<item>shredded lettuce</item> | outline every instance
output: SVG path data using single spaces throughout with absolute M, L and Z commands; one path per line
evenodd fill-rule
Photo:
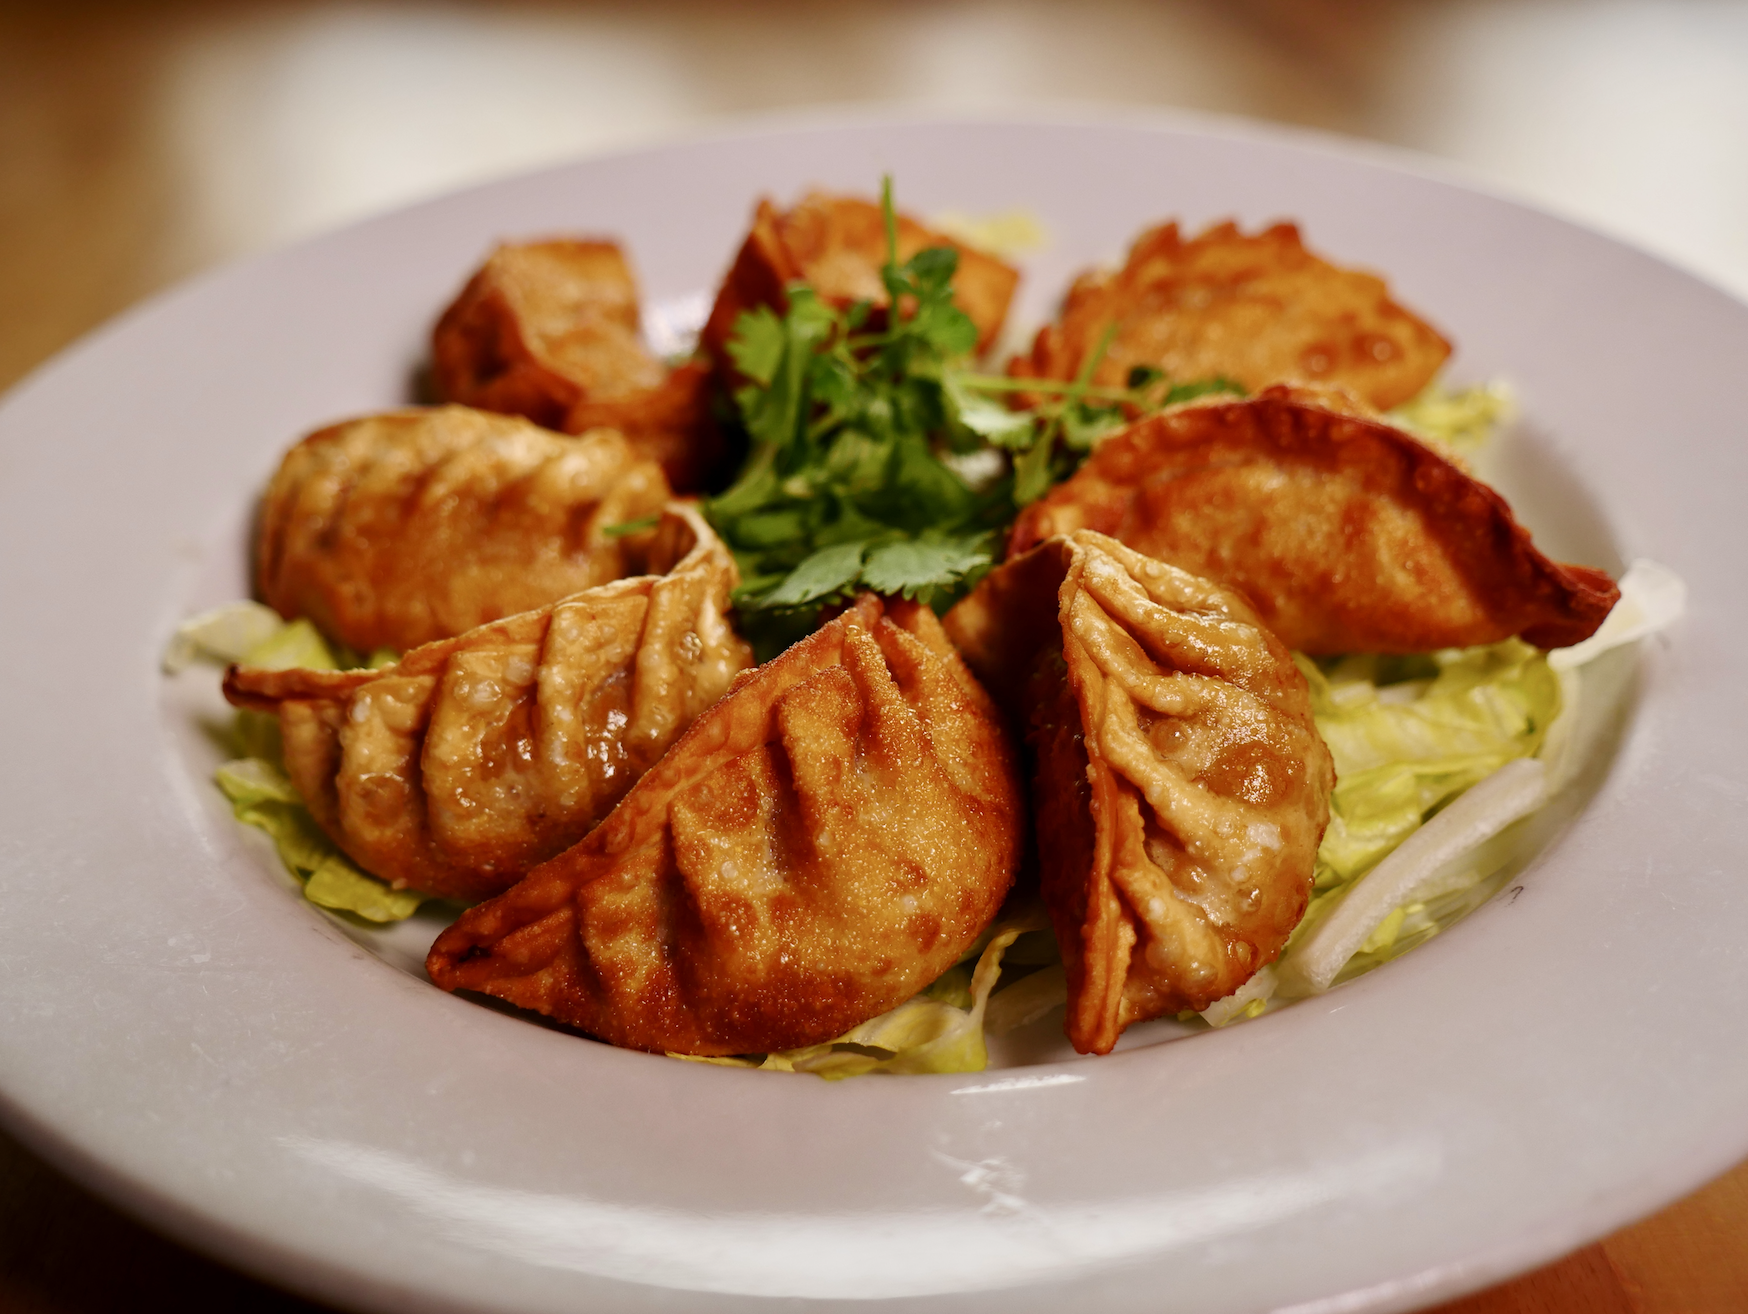
M 415 892 L 395 890 L 359 869 L 338 849 L 314 821 L 294 787 L 279 766 L 262 758 L 250 757 L 223 764 L 215 773 L 215 782 L 231 803 L 237 820 L 264 830 L 272 839 L 285 866 L 304 882 L 305 897 L 318 905 L 380 923 L 404 920 L 417 910 L 425 897 Z
M 424 895 L 408 890 L 397 890 L 364 872 L 336 850 L 328 853 L 310 874 L 304 888 L 305 897 L 311 902 L 332 910 L 351 913 L 368 921 L 383 924 L 401 921 L 412 915 L 424 901 Z
M 1500 382 L 1451 389 L 1436 381 L 1411 400 L 1389 413 L 1387 418 L 1410 432 L 1461 458 L 1471 458 L 1483 448 L 1501 425 L 1509 422 L 1516 413 L 1516 400 L 1510 387 Z
M 1217 1028 L 1259 1016 L 1266 1010 L 1278 984 L 1274 965 L 1270 964 L 1262 967 L 1234 993 L 1219 1000 L 1199 1014 L 1210 1026 Z
M 1337 775 L 1329 826 L 1318 855 L 1315 887 L 1325 892 L 1347 884 L 1379 862 L 1438 809 L 1512 759 L 1534 755 L 1560 709 L 1560 686 L 1543 653 L 1515 639 L 1491 647 L 1442 651 L 1424 659 L 1350 657 L 1325 665 L 1298 658 L 1309 683 L 1316 724 L 1334 758 Z
M 236 819 L 268 833 L 288 870 L 302 882 L 305 897 L 320 906 L 382 924 L 406 919 L 425 901 L 421 894 L 396 889 L 357 868 L 319 827 L 281 767 L 282 747 L 277 717 L 240 709 L 233 720 L 230 739 L 239 758 L 219 766 L 213 779 L 231 803 Z M 349 650 L 329 643 L 307 618 L 286 623 L 274 611 L 255 602 L 238 602 L 203 613 L 178 628 L 164 657 L 165 671 L 174 673 L 194 661 L 237 662 L 267 669 L 333 669 L 366 664 Z M 394 663 L 397 654 L 381 649 L 367 660 L 371 669 Z
M 1430 719 L 1461 743 L 1469 770 L 1488 764 L 1485 738 L 1494 735 L 1496 761 L 1477 782 L 1436 804 L 1367 869 L 1341 870 L 1342 860 L 1355 854 L 1356 813 L 1389 814 L 1387 799 L 1349 797 L 1341 834 L 1333 824 L 1319 859 L 1320 889 L 1278 964 L 1268 991 L 1290 996 L 1319 991 L 1400 955 L 1449 926 L 1490 896 L 1513 852 L 1513 823 L 1537 810 L 1568 784 L 1582 753 L 1572 742 L 1582 686 L 1579 670 L 1604 652 L 1659 631 L 1683 614 L 1686 588 L 1677 574 L 1650 561 L 1636 561 L 1620 582 L 1621 600 L 1593 637 L 1578 645 L 1528 659 L 1521 644 L 1436 657 L 1443 670 L 1422 693 L 1403 683 L 1345 692 L 1334 677 L 1312 687 L 1320 703 L 1318 721 L 1342 768 L 1343 758 L 1391 742 L 1432 742 L 1425 728 Z M 1428 712 L 1405 724 L 1396 710 L 1391 733 L 1364 733 L 1332 708 L 1361 709 L 1372 702 Z M 1449 678 L 1455 665 L 1488 678 L 1468 686 Z M 1362 771 L 1337 786 L 1360 791 L 1367 774 Z M 1453 719 L 1448 703 L 1457 694 L 1465 714 Z M 1442 695 L 1448 705 L 1434 708 L 1428 702 Z M 1388 767 L 1369 768 L 1380 781 Z
M 273 609 L 252 600 L 224 604 L 195 616 L 177 627 L 161 661 L 166 674 L 175 674 L 197 661 L 227 663 L 241 660 L 252 650 L 277 635 L 285 624 Z
M 307 618 L 289 622 L 248 650 L 241 660 L 244 665 L 268 670 L 305 669 L 329 670 L 340 669 L 342 664 L 323 636 Z
M 1238 991 L 1200 1014 L 1213 1027 L 1259 1016 L 1287 993 L 1307 993 L 1295 970 L 1294 950 L 1339 907 L 1343 898 L 1431 820 L 1452 814 L 1421 842 L 1421 854 L 1392 888 L 1374 886 L 1375 916 L 1355 902 L 1338 949 L 1325 948 L 1318 965 L 1335 956 L 1337 969 L 1376 965 L 1423 941 L 1469 908 L 1508 855 L 1482 842 L 1524 811 L 1492 807 L 1453 809 L 1453 803 L 1508 764 L 1534 757 L 1561 709 L 1561 687 L 1544 653 L 1515 639 L 1492 646 L 1412 657 L 1349 657 L 1318 664 L 1300 656 L 1319 730 L 1331 748 L 1338 774 L 1330 826 L 1319 852 L 1312 905 L 1278 966 L 1265 967 Z M 1035 1020 L 1065 1001 L 1066 981 L 1055 942 L 1035 909 L 1026 922 L 1000 922 L 972 951 L 981 953 L 975 974 L 958 966 L 916 998 L 827 1044 L 789 1053 L 710 1061 L 784 1071 L 810 1071 L 833 1080 L 872 1072 L 977 1071 L 987 1062 L 986 1038 Z M 998 979 L 1003 962 L 1022 967 L 1013 980 Z M 1540 791 L 1542 764 L 1528 762 Z M 1481 811 L 1479 830 L 1464 817 Z
M 1283 996 L 1325 988 L 1336 973 L 1366 970 L 1421 943 L 1467 910 L 1508 856 L 1481 843 L 1523 812 L 1517 810 L 1501 821 L 1491 812 L 1468 830 L 1456 863 L 1443 846 L 1430 870 L 1424 855 L 1405 873 L 1388 865 L 1408 840 L 1507 764 L 1535 756 L 1561 711 L 1561 686 L 1544 653 L 1514 638 L 1496 645 L 1409 657 L 1362 655 L 1316 662 L 1295 656 L 1309 686 L 1314 717 L 1337 768 L 1330 823 L 1318 852 L 1311 903 L 1278 961 L 1200 1015 L 1213 1027 L 1261 1015 Z M 1335 923 L 1339 936 L 1326 925 L 1374 870 L 1387 876 Z
M 956 210 L 943 211 L 931 217 L 930 222 L 936 229 L 959 241 L 1005 260 L 1014 260 L 1043 250 L 1050 242 L 1049 230 L 1037 214 L 1026 208 L 1015 208 L 1004 211 L 984 214 L 973 214 Z
M 1472 869 L 1466 859 L 1511 824 L 1546 803 L 1546 766 L 1534 758 L 1519 758 L 1506 763 L 1420 826 L 1363 878 L 1351 882 L 1323 902 L 1316 919 L 1308 918 L 1279 962 L 1277 976 L 1286 993 L 1305 994 L 1327 990 L 1356 954 L 1364 950 L 1380 960 L 1394 947 L 1408 915 L 1407 905 L 1451 888 L 1439 880 L 1457 867 L 1458 889 L 1476 883 L 1489 873 Z
M 963 960 L 911 1000 L 856 1027 L 831 1042 L 767 1055 L 701 1058 L 676 1053 L 673 1057 L 722 1065 L 810 1073 L 831 1081 L 877 1073 L 954 1073 L 982 1071 L 987 1066 L 986 1023 L 1005 995 L 1043 977 L 1048 987 L 1053 971 L 1060 977 L 1060 966 L 1030 973 L 992 999 L 1011 948 L 1024 937 L 1028 942 L 1013 955 L 1027 967 L 1040 958 L 1054 957 L 1054 939 L 1048 938 L 1041 907 L 1029 906 L 1001 918 L 980 937 Z M 1064 998 L 1033 987 L 1021 1008 L 1021 1023 L 1041 1014 Z M 1003 1030 L 1018 1023 L 1010 1009 Z

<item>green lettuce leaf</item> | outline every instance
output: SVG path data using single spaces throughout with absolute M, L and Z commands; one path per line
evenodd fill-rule
M 315 822 L 284 772 L 275 763 L 259 758 L 246 758 L 221 765 L 215 773 L 215 782 L 231 803 L 236 819 L 267 832 L 290 873 L 304 881 L 304 895 L 314 903 L 380 923 L 403 920 L 417 910 L 425 897 L 412 891 L 398 891 L 361 871 L 339 850 Z
M 1460 456 L 1471 457 L 1483 448 L 1500 426 L 1510 421 L 1516 410 L 1515 398 L 1508 385 L 1498 382 L 1453 389 L 1435 382 L 1409 401 L 1389 413 L 1387 418 L 1419 437 Z
M 394 889 L 382 881 L 363 872 L 335 850 L 327 854 L 311 873 L 305 885 L 305 895 L 308 900 L 322 907 L 350 913 L 375 923 L 389 923 L 403 920 L 413 914 L 424 901 L 424 895 L 411 891 Z
M 676 1053 L 673 1057 L 728 1066 L 811 1073 L 831 1081 L 872 1074 L 981 1072 L 987 1065 L 986 1020 L 993 1011 L 992 996 L 1002 978 L 1004 962 L 1012 949 L 1023 970 L 1046 961 L 1058 964 L 1022 976 L 993 997 L 997 1007 L 1010 991 L 1019 992 L 1000 1030 L 1038 1016 L 1066 998 L 1053 937 L 1050 936 L 1041 905 L 1029 904 L 1009 913 L 987 929 L 959 963 L 910 1000 L 827 1043 L 760 1056 L 701 1058 Z
M 831 1081 L 870 1073 L 981 1072 L 988 1063 L 983 1021 L 990 995 L 1000 975 L 1003 953 L 1026 928 L 1012 925 L 998 932 L 982 950 L 968 984 L 954 978 L 964 970 L 956 967 L 926 992 L 850 1031 L 833 1043 L 767 1057 L 766 1064 L 816 1074 Z
M 258 602 L 240 601 L 217 607 L 195 616 L 178 627 L 165 651 L 163 665 L 165 672 L 172 674 L 197 661 L 208 661 L 226 664 L 242 660 L 250 651 L 279 633 L 285 623 L 274 610 Z
M 918 538 L 888 543 L 872 550 L 862 569 L 863 582 L 876 592 L 910 598 L 926 597 L 937 590 L 951 594 L 968 585 L 994 564 L 994 546 L 988 534 L 938 535 L 926 533 Z
M 1409 657 L 1353 656 L 1319 662 L 1294 655 L 1309 684 L 1315 723 L 1332 752 L 1337 772 L 1330 823 L 1318 852 L 1313 898 L 1275 965 L 1259 971 L 1242 989 L 1201 1013 L 1210 1025 L 1221 1026 L 1260 1015 L 1283 997 L 1305 993 L 1300 962 L 1319 949 L 1319 928 L 1369 874 L 1436 815 L 1509 763 L 1537 755 L 1562 709 L 1562 687 L 1545 653 L 1514 639 L 1495 645 Z M 1383 912 L 1336 979 L 1346 979 L 1416 947 L 1483 901 L 1510 855 L 1510 834 L 1493 834 L 1398 907 Z
M 268 670 L 281 670 L 298 668 L 327 670 L 340 669 L 341 664 L 334 651 L 311 621 L 301 618 L 286 624 L 248 650 L 241 658 L 242 664 Z
M 1350 657 L 1322 665 L 1298 658 L 1309 684 L 1316 723 L 1334 758 L 1337 774 L 1329 827 L 1319 852 L 1316 882 L 1319 891 L 1342 885 L 1369 870 L 1438 809 L 1510 760 L 1535 754 L 1560 708 L 1560 685 L 1542 652 L 1516 639 L 1487 647 L 1439 652 L 1426 658 Z

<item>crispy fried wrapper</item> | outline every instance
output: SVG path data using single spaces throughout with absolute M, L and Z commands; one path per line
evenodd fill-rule
M 1091 378 L 1098 384 L 1122 386 L 1135 366 L 1153 367 L 1178 383 L 1225 377 L 1253 390 L 1284 380 L 1339 385 L 1380 410 L 1399 405 L 1423 389 L 1449 355 L 1450 346 L 1436 330 L 1391 299 L 1382 278 L 1330 264 L 1305 249 L 1295 226 L 1284 222 L 1249 237 L 1228 221 L 1185 241 L 1173 221 L 1139 236 L 1121 270 L 1088 272 L 1075 281 L 1056 323 L 1039 331 L 1030 355 L 1009 363 L 1014 376 L 1073 380 L 1112 326 L 1111 339 Z
M 1607 574 L 1588 567 L 1555 563 L 1540 552 L 1499 495 L 1426 444 L 1330 396 L 1305 389 L 1273 387 L 1246 401 L 1205 401 L 1162 412 L 1104 441 L 1078 473 L 1023 511 L 1010 534 L 1009 555 L 1082 527 L 1105 533 L 1150 556 L 1243 590 L 1270 629 L 1288 646 L 1314 655 L 1354 652 L 1407 653 L 1494 643 L 1515 635 L 1541 648 L 1567 647 L 1592 635 L 1620 596 Z
M 806 281 L 825 302 L 842 307 L 863 300 L 875 307 L 876 318 L 885 311 L 888 296 L 880 276 L 888 248 L 881 206 L 867 200 L 813 192 L 789 211 L 780 211 L 766 198 L 758 203 L 752 227 L 718 294 L 702 337 L 703 344 L 725 369 L 729 358 L 725 349 L 740 313 L 766 304 L 780 311 L 786 307 L 785 288 L 793 281 Z M 986 350 L 1000 332 L 1018 282 L 1018 271 L 1004 262 L 935 231 L 902 214 L 898 216 L 898 256 L 901 263 L 928 247 L 949 246 L 959 251 L 959 266 L 952 282 L 956 302 L 978 328 L 978 352 Z
M 673 502 L 654 528 L 625 539 L 627 553 L 645 572 L 414 650 L 385 670 L 336 672 L 229 668 L 223 690 L 234 705 L 279 715 L 287 773 L 317 822 L 360 867 L 397 887 L 474 900 L 506 890 L 528 870 L 580 840 L 751 661 L 750 651 L 727 624 L 725 613 L 738 576 L 732 557 L 689 504 Z
M 947 618 L 946 628 L 971 665 L 1024 724 L 1034 763 L 1033 798 L 1043 893 L 1061 946 L 1068 979 L 1067 1035 L 1080 1052 L 1108 1053 L 1127 1025 L 1208 1005 L 1228 995 L 1277 956 L 1307 905 L 1335 776 L 1331 758 L 1313 723 L 1307 684 L 1287 651 L 1236 592 L 1139 554 L 1102 535 L 1084 530 L 1051 540 L 992 572 Z
M 306 615 L 326 634 L 364 653 L 384 647 L 402 652 L 553 601 L 640 570 L 629 542 L 607 531 L 658 515 L 671 494 L 660 467 L 609 430 L 567 438 L 515 417 L 449 406 L 406 410 L 344 422 L 311 434 L 288 451 L 262 502 L 256 549 L 256 582 L 261 597 L 288 619 Z
M 911 997 L 959 959 L 994 917 L 1014 876 L 1024 820 L 1014 754 L 997 710 L 950 646 L 933 614 L 918 604 L 867 597 L 738 683 L 638 784 L 597 831 L 507 893 L 471 910 L 437 939 L 426 964 L 432 980 L 444 988 L 482 991 L 627 1047 L 705 1056 L 767 1052 L 826 1042 Z
M 637 286 L 629 263 L 616 242 L 594 240 L 555 240 L 498 247 L 439 320 L 433 336 L 434 383 L 443 398 L 488 410 L 521 415 L 547 427 L 576 433 L 599 427 L 618 428 L 634 446 L 661 464 L 675 489 L 686 493 L 706 486 L 726 457 L 726 445 L 711 416 L 709 369 L 694 361 L 671 368 L 651 354 L 641 338 Z

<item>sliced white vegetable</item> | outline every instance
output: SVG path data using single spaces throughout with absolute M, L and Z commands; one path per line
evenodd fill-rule
M 178 627 L 165 651 L 162 668 L 170 675 L 201 659 L 225 663 L 240 661 L 250 651 L 276 634 L 286 624 L 273 609 L 255 601 L 240 601 L 223 605 L 195 616 Z
M 1217 1001 L 1201 1012 L 1202 1018 L 1215 1028 L 1222 1027 L 1242 1016 L 1254 1002 L 1261 1001 L 1265 1003 L 1273 996 L 1279 983 L 1274 965 L 1267 965 L 1260 969 L 1234 993 Z
M 986 1029 L 989 1034 L 1000 1035 L 1036 1020 L 1053 1010 L 1066 1004 L 1067 996 L 1065 970 L 1061 964 L 1053 964 L 1021 979 L 990 998 L 985 1018 Z
M 1540 760 L 1524 758 L 1507 763 L 1450 803 L 1351 887 L 1337 905 L 1276 964 L 1283 994 L 1312 994 L 1327 990 L 1340 970 L 1394 908 L 1414 900 L 1451 863 L 1543 804 L 1546 797 L 1546 768 Z

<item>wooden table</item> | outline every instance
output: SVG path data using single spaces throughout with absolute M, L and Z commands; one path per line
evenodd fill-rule
M 517 59 L 515 41 L 594 20 L 537 4 L 370 11 L 280 0 L 48 3 L 0 2 L 0 389 L 77 336 L 157 287 L 204 266 L 388 197 L 368 192 L 378 174 L 315 178 L 301 194 L 280 170 L 247 175 L 226 161 L 255 161 L 306 119 L 319 126 L 321 104 L 285 107 L 286 79 L 250 81 L 247 71 L 277 57 L 282 73 L 328 58 L 312 75 L 318 90 L 359 51 L 394 49 L 393 23 L 413 24 L 426 50 L 445 25 L 476 24 L 454 38 L 478 60 Z M 1471 7 L 1389 0 L 1253 0 L 1224 7 L 1162 6 L 1143 11 L 1114 0 L 1095 8 L 1110 24 L 1099 57 L 1053 66 L 1059 92 L 1201 105 L 1425 144 L 1464 139 L 1448 105 L 1376 118 L 1377 89 L 1406 57 L 1401 44 L 1430 14 L 1457 22 Z M 124 1217 L 0 1134 L 0 1309 L 75 1314 L 175 1300 L 182 1308 L 292 1311 L 316 1308 L 198 1256 Z M 903 47 L 921 14 L 763 3 L 737 8 L 732 29 L 700 0 L 665 5 L 597 8 L 619 36 L 634 27 L 654 45 L 693 59 L 697 77 L 673 95 L 691 97 L 676 118 L 656 103 L 601 111 L 624 136 L 719 112 L 819 99 L 891 94 L 892 67 L 834 64 L 803 49 L 808 41 Z M 1748 1309 L 1748 1164 L 1660 1213 L 1535 1273 L 1443 1308 L 1465 1314 L 1685 1314 Z M 1083 19 L 1030 11 L 1020 36 L 1048 50 L 1099 36 Z M 411 178 L 410 193 L 528 158 L 514 133 L 498 155 L 446 161 L 451 172 Z M 1173 62 L 1139 63 L 1125 24 L 1170 35 Z M 1547 17 L 1595 43 L 1598 30 L 1580 6 Z M 744 58 L 738 78 L 717 65 L 712 47 L 732 36 Z M 1640 72 L 1681 56 L 1654 44 L 1630 53 Z M 787 64 L 751 57 L 787 41 L 802 43 Z M 1614 144 L 1574 140 L 1573 150 L 1614 159 Z M 605 129 L 557 143 L 580 147 L 615 139 Z M 249 184 L 283 188 L 252 211 Z M 1460 63 L 1484 42 L 1440 48 Z M 1220 82 L 1196 81 L 1204 65 L 1223 70 Z

